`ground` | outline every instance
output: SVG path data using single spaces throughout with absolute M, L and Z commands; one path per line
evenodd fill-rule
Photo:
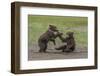
M 88 57 L 88 53 L 86 52 L 88 52 L 86 47 L 82 47 L 82 45 L 78 46 L 76 46 L 76 48 L 74 52 L 70 52 L 70 53 L 63 52 L 60 50 L 55 50 L 54 48 L 60 45 L 58 44 L 57 43 L 55 47 L 51 42 L 48 44 L 48 49 L 46 51 L 48 52 L 44 53 L 39 53 L 38 49 L 39 51 L 38 44 L 32 44 L 34 45 L 30 47 L 28 51 L 29 51 L 28 54 L 29 52 L 28 56 L 28 60 L 47 60 L 60 59 L 78 59 L 87 58 Z
M 33 50 L 30 50 L 29 54 L 29 58 L 28 56 L 29 60 L 49 60 L 53 59 L 51 60 L 56 59 L 78 59 L 87 58 L 88 55 L 86 54 L 88 54 L 86 50 L 87 49 L 83 50 L 79 48 L 73 52 L 69 53 L 61 52 L 61 49 L 60 51 L 54 50 L 54 52 L 50 50 L 46 50 L 48 51 L 45 53 L 34 52 Z

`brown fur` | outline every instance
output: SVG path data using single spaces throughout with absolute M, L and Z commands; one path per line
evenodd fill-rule
M 64 38 L 60 35 L 59 37 L 62 41 L 63 42 L 67 44 L 60 46 L 57 48 L 55 49 L 58 50 L 62 50 L 64 52 L 71 52 L 75 50 L 75 42 L 73 34 L 73 32 L 69 32 L 67 33 L 68 37 Z
M 58 32 L 57 28 L 55 28 L 57 27 L 53 25 L 49 25 L 49 29 L 39 37 L 38 41 L 38 45 L 40 49 L 39 52 L 46 52 L 48 42 L 51 41 L 55 44 L 57 43 L 55 43 L 55 39 L 58 35 L 57 33 L 55 36 L 55 32 Z

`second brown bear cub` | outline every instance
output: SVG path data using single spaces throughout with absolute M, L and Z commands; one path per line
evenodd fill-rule
M 57 50 L 62 50 L 64 52 L 71 52 L 75 50 L 75 42 L 73 34 L 75 34 L 73 32 L 69 32 L 67 33 L 68 37 L 64 38 L 60 35 L 59 34 L 59 38 L 63 41 L 61 42 L 67 43 L 63 45 L 58 47 L 59 48 L 54 48 Z
M 46 52 L 47 48 L 47 45 L 49 41 L 52 41 L 55 45 L 55 39 L 59 34 L 60 36 L 60 34 L 57 29 L 57 27 L 53 25 L 49 25 L 49 29 L 39 37 L 38 41 L 38 45 L 40 49 L 39 48 L 39 52 Z M 55 33 L 56 31 L 56 35 Z

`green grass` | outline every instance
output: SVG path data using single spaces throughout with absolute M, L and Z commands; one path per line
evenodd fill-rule
M 66 33 L 66 32 L 71 31 L 73 31 L 75 34 L 74 33 L 76 44 L 81 45 L 87 46 L 87 26 L 88 24 L 87 17 L 71 17 L 65 16 L 67 17 L 61 16 L 49 16 L 35 15 L 29 15 L 28 18 L 28 41 L 31 46 L 33 42 L 34 43 L 37 42 L 38 39 L 40 35 L 44 33 L 48 28 L 49 23 L 50 24 L 54 24 L 56 27 L 57 25 L 57 27 L 60 31 L 64 33 L 64 37 Z

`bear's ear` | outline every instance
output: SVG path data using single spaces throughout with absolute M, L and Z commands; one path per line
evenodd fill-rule
M 65 34 L 72 35 L 75 33 L 73 32 L 68 32 Z
M 52 27 L 52 25 L 49 25 L 49 27 Z

